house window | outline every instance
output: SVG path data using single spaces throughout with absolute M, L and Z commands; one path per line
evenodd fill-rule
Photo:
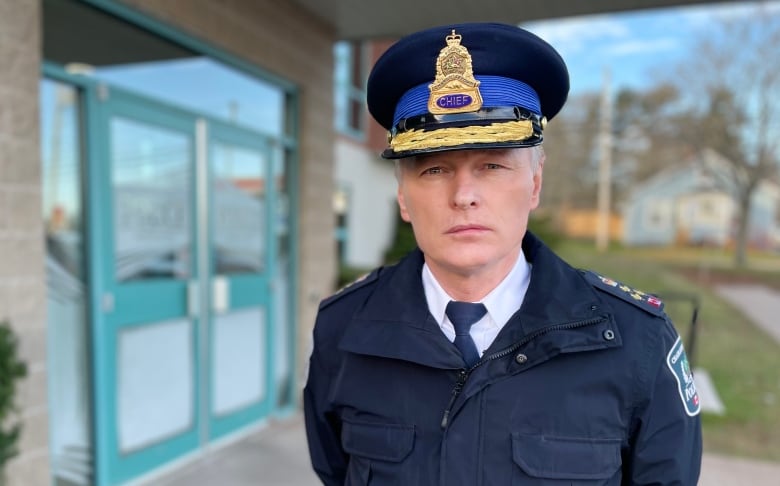
M 653 202 L 645 207 L 643 213 L 643 225 L 645 229 L 653 231 L 664 231 L 670 229 L 672 222 L 673 205 L 671 201 L 662 199 Z
M 345 42 L 337 42 L 334 47 L 335 71 L 334 89 L 336 127 L 342 133 L 363 139 L 366 131 L 366 107 L 365 109 L 367 68 L 368 61 L 367 50 L 363 44 L 356 42 Z

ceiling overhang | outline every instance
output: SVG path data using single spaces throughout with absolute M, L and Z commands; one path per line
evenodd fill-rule
M 397 38 L 418 30 L 437 25 L 470 21 L 494 21 L 508 23 L 520 23 L 536 20 L 558 18 L 582 15 L 722 2 L 727 0 L 508 0 L 292 0 L 334 28 L 339 39 L 362 39 Z

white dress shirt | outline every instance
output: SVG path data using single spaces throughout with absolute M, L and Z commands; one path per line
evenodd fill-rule
M 470 334 L 481 357 L 495 339 L 508 320 L 520 307 L 523 301 L 530 282 L 531 267 L 521 252 L 514 266 L 507 276 L 487 295 L 480 301 L 487 309 L 486 315 L 471 327 Z M 429 310 L 445 335 L 451 341 L 455 340 L 455 330 L 453 325 L 447 317 L 445 311 L 447 305 L 453 298 L 443 289 L 430 270 L 427 264 L 423 264 L 422 281 Z

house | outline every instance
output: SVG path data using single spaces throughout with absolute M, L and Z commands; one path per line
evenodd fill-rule
M 698 157 L 679 166 L 666 169 L 635 187 L 624 206 L 623 213 L 624 226 L 623 241 L 626 245 L 670 245 L 674 244 L 724 247 L 733 243 L 738 215 L 735 185 L 731 176 L 728 161 L 712 150 L 706 150 Z M 778 229 L 778 205 L 780 201 L 780 186 L 770 181 L 763 181 L 753 194 L 748 226 L 748 243 L 752 248 L 770 249 Z

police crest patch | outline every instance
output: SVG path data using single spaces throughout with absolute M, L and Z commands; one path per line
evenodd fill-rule
M 672 372 L 678 384 L 678 390 L 684 407 L 686 412 L 689 416 L 694 416 L 699 414 L 701 407 L 692 372 L 680 337 L 678 337 L 668 354 L 666 359 L 667 365 Z

